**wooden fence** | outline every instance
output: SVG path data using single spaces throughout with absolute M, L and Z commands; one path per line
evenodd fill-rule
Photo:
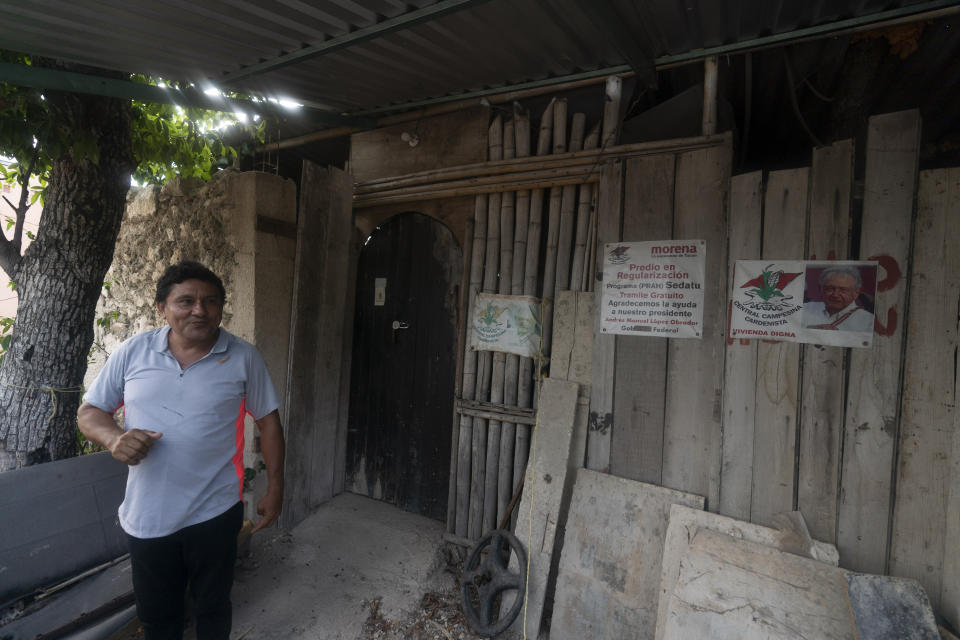
M 703 339 L 614 337 L 595 331 L 585 467 L 706 496 L 709 510 L 767 525 L 775 513 L 800 509 L 814 537 L 838 545 L 844 568 L 920 579 L 934 604 L 954 625 L 960 622 L 960 442 L 956 409 L 958 325 L 960 304 L 960 168 L 918 172 L 920 117 L 914 110 L 870 118 L 861 200 L 858 204 L 853 140 L 813 149 L 811 167 L 731 176 L 731 138 L 720 136 L 674 145 L 612 147 L 597 154 L 595 168 L 543 190 L 551 177 L 538 175 L 528 191 L 504 178 L 504 193 L 477 192 L 468 292 L 484 291 L 542 296 L 549 304 L 560 290 L 591 290 L 595 257 L 608 242 L 701 238 L 707 245 Z M 728 299 L 735 261 L 762 259 L 872 259 L 880 263 L 873 347 L 856 349 L 727 338 Z M 471 539 L 499 525 L 523 468 L 534 399 L 529 390 L 533 362 L 465 350 L 455 428 L 448 529 Z M 566 116 L 555 103 L 543 116 L 541 130 L 553 128 L 554 143 L 540 141 L 539 153 L 572 151 L 555 141 L 566 129 L 548 119 Z M 497 120 L 491 130 L 491 171 L 510 141 L 509 126 Z M 550 346 L 550 315 L 544 319 L 544 342 Z M 529 123 L 514 117 L 512 135 Z M 511 151 L 518 157 L 527 152 L 518 144 Z
M 625 160 L 617 177 L 623 189 L 601 189 L 599 240 L 705 239 L 707 243 L 705 329 L 702 341 L 595 335 L 591 417 L 586 466 L 615 474 L 707 496 L 709 510 L 767 525 L 778 511 L 801 510 L 815 538 L 837 544 L 844 568 L 916 578 L 922 582 L 935 606 L 956 625 L 960 616 L 960 440 L 956 408 L 958 325 L 960 310 L 960 168 L 918 172 L 920 118 L 915 110 L 870 118 L 861 209 L 854 205 L 854 144 L 848 140 L 812 150 L 812 167 L 728 176 L 730 148 Z M 853 349 L 727 338 L 728 299 L 736 259 L 870 259 L 880 263 L 873 348 Z

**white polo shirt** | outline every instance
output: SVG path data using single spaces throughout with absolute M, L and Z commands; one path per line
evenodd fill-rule
M 163 433 L 140 464 L 130 466 L 125 497 L 119 509 L 120 524 L 127 533 L 138 538 L 161 537 L 221 515 L 241 499 L 243 482 L 244 418 L 248 412 L 257 421 L 280 406 L 263 359 L 255 347 L 221 328 L 216 344 L 205 357 L 183 370 L 168 348 L 169 326 L 136 335 L 120 344 L 83 398 L 93 406 L 111 413 L 124 406 L 126 429 L 140 428 Z

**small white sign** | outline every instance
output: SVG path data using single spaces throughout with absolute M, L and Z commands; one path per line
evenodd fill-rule
M 471 347 L 475 350 L 498 351 L 528 357 L 537 355 L 541 347 L 541 319 L 540 300 L 533 297 L 478 293 L 474 303 L 471 326 Z
M 665 240 L 648 242 L 626 242 L 607 244 L 604 252 L 601 306 L 601 332 L 613 334 L 681 338 L 701 338 L 703 330 L 703 292 L 706 243 L 702 240 Z

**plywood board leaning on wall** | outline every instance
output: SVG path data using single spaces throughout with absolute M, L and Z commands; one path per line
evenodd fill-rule
M 538 638 L 545 603 L 548 592 L 556 532 L 561 515 L 560 508 L 567 480 L 569 460 L 578 391 L 576 383 L 548 377 L 542 384 L 537 422 L 531 442 L 531 458 L 527 468 L 515 534 L 524 545 L 529 556 L 529 568 L 510 567 L 527 573 L 526 599 L 523 612 L 507 631 L 508 637 Z M 512 603 L 505 603 L 505 609 Z
M 920 580 L 935 609 L 940 609 L 945 590 L 953 602 L 946 603 L 948 616 L 952 605 L 952 623 L 957 624 L 957 576 L 947 572 L 957 567 L 956 557 L 960 552 L 960 539 L 948 537 L 948 518 L 956 516 L 949 513 L 952 474 L 956 468 L 952 455 L 960 414 L 956 408 L 957 394 L 958 307 L 960 296 L 960 168 L 922 172 L 920 177 L 913 266 L 910 281 L 910 304 L 907 328 L 900 448 L 890 555 L 890 572 L 894 575 Z
M 665 534 L 672 505 L 682 505 L 695 509 L 703 509 L 703 497 L 580 468 L 577 473 L 565 529 L 563 548 L 559 566 L 551 630 L 552 640 L 618 640 L 629 637 L 638 640 L 653 640 L 655 631 L 657 594 Z
M 719 504 L 721 455 L 723 363 L 726 330 L 727 200 L 729 191 L 732 153 L 729 134 L 724 145 L 678 154 L 675 184 L 675 206 L 674 239 L 704 239 L 706 246 L 703 323 L 703 339 L 671 339 L 668 348 L 668 361 L 662 482 L 664 486 L 706 496 L 708 509 L 716 511 Z
M 844 348 L 805 344 L 802 348 L 801 410 L 799 429 L 798 508 L 803 514 L 814 539 L 836 542 L 836 531 L 846 357 Z M 853 174 L 853 140 L 846 140 L 813 150 L 807 253 L 811 260 L 846 260 L 848 254 L 850 214 L 850 196 Z
M 668 339 L 664 338 L 629 336 L 617 336 L 615 349 L 614 420 L 610 450 L 610 473 L 621 477 L 657 484 L 661 483 L 664 424 L 665 378 Z M 624 192 L 622 237 L 625 242 L 667 240 L 671 238 L 673 224 L 675 156 L 671 154 L 627 159 Z
M 670 601 L 679 575 L 681 562 L 688 552 L 690 544 L 698 531 L 707 530 L 777 549 L 783 549 L 791 532 L 777 530 L 676 504 L 671 507 L 668 527 L 665 536 L 658 596 L 658 611 L 656 621 L 656 640 L 662 640 L 668 616 Z M 808 555 L 813 559 L 834 566 L 838 565 L 839 555 L 834 545 L 812 540 Z
M 825 563 L 783 552 L 770 547 L 709 530 L 699 530 L 691 540 L 688 553 L 681 561 L 678 578 L 670 600 L 661 640 L 689 640 L 695 638 L 761 638 L 768 640 L 789 640 L 801 637 L 822 640 L 854 640 L 855 636 L 846 602 L 843 571 Z
M 876 321 L 873 346 L 868 349 L 853 349 L 850 354 L 842 468 L 843 498 L 839 505 L 837 542 L 843 566 L 862 572 L 885 574 L 889 535 L 892 470 L 898 430 L 901 364 L 907 283 L 902 275 L 907 273 L 921 125 L 919 111 L 913 110 L 871 117 L 868 126 L 863 213 L 860 246 L 860 258 L 880 260 L 880 272 L 875 303 Z
M 795 343 L 762 341 L 758 346 L 756 386 L 756 404 L 752 494 L 750 520 L 768 526 L 775 514 L 793 510 L 795 452 L 797 428 L 800 355 L 800 345 Z M 809 169 L 803 168 L 773 172 L 769 174 L 765 199 L 762 257 L 772 261 L 804 258 Z
M 309 514 L 312 509 L 332 497 L 335 483 L 337 441 L 340 407 L 344 333 L 351 307 L 347 305 L 350 267 L 349 258 L 353 226 L 351 201 L 353 181 L 350 175 L 335 168 L 323 168 L 305 161 L 302 177 L 296 260 L 294 273 L 293 326 L 291 333 L 287 399 L 287 443 L 285 504 L 281 520 L 282 527 L 291 528 Z
M 720 513 L 743 520 L 750 520 L 754 439 L 755 435 L 757 348 L 758 341 L 746 339 L 734 340 L 727 337 L 724 367 L 723 435 L 722 448 Z M 761 243 L 763 186 L 761 171 L 732 177 L 729 231 L 728 283 L 732 287 L 736 285 L 733 281 L 735 261 L 742 259 L 752 259 L 760 255 Z

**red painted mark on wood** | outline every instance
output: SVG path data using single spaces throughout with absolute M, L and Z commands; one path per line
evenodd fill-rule
M 879 256 L 870 256 L 868 260 L 876 260 L 881 268 L 885 271 L 886 275 L 883 279 L 878 281 L 877 286 L 877 291 L 881 292 L 890 290 L 897 285 L 903 275 L 896 259 L 888 255 L 881 255 Z
M 879 315 L 875 316 L 874 330 L 879 335 L 889 337 L 895 333 L 898 325 L 898 313 L 895 306 L 888 309 L 886 327 L 880 321 Z

